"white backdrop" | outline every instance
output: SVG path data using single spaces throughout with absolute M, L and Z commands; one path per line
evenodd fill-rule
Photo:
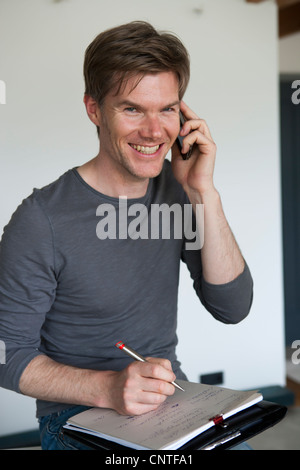
M 40 187 L 54 180 L 69 168 L 83 163 L 96 155 L 98 148 L 96 132 L 86 115 L 82 100 L 84 89 L 82 71 L 83 56 L 86 47 L 99 32 L 111 26 L 137 19 L 148 20 L 159 28 L 176 32 L 190 51 L 192 66 L 192 79 L 184 100 L 207 121 L 218 148 L 215 182 L 222 196 L 225 212 L 254 277 L 255 289 L 253 308 L 247 319 L 239 325 L 231 326 L 218 323 L 199 305 L 186 270 L 182 269 L 179 297 L 179 338 L 178 355 L 190 380 L 199 381 L 199 374 L 224 371 L 224 386 L 236 388 L 251 388 L 284 383 L 284 355 L 279 142 L 278 103 L 277 24 L 275 3 L 271 1 L 256 5 L 240 0 L 154 0 L 147 2 L 136 0 L 113 0 L 106 2 L 99 0 L 0 0 L 0 79 L 6 82 L 6 105 L 0 104 L 0 231 L 22 199 L 31 193 L 33 187 Z M 0 388 L 0 435 L 36 427 L 34 400 Z

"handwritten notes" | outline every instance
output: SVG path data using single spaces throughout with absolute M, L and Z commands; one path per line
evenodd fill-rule
M 223 414 L 225 419 L 261 400 L 262 396 L 258 393 L 237 391 L 219 387 L 182 381 L 177 381 L 185 389 L 184 393 L 177 390 L 173 396 L 168 398 L 157 410 L 138 416 L 122 416 L 113 410 L 98 408 L 93 408 L 75 416 L 68 421 L 67 428 L 80 430 L 136 449 L 176 449 L 191 439 L 214 425 L 212 418 L 219 414 Z

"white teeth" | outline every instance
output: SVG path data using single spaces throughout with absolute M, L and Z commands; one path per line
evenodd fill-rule
M 144 154 L 153 154 L 159 149 L 159 145 L 158 145 L 151 147 L 137 145 L 131 144 L 132 147 L 136 150 Z

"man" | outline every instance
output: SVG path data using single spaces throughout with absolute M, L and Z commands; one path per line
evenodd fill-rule
M 121 414 L 140 414 L 155 409 L 175 390 L 171 382 L 178 378 L 185 378 L 175 353 L 176 337 L 177 295 L 180 258 L 187 263 L 197 295 L 215 318 L 226 323 L 237 323 L 248 314 L 252 299 L 252 278 L 222 211 L 221 200 L 213 181 L 216 148 L 206 124 L 182 100 L 189 78 L 189 57 L 184 47 L 174 35 L 158 32 L 146 22 L 133 22 L 101 33 L 87 49 L 84 67 L 86 87 L 84 101 L 89 118 L 96 125 L 100 140 L 100 148 L 97 156 L 80 167 L 67 172 L 55 182 L 40 190 L 36 190 L 19 207 L 4 232 L 0 254 L 0 307 L 1 317 L 0 338 L 5 342 L 7 359 L 0 371 L 0 385 L 37 398 L 37 415 L 41 424 L 43 448 L 55 449 L 70 445 L 61 441 L 60 429 L 66 420 L 86 406 L 110 407 Z M 185 237 L 141 237 L 141 225 L 150 223 L 154 208 L 162 204 L 184 207 L 188 202 L 196 212 L 197 205 L 204 204 L 204 243 L 201 249 L 188 249 Z M 150 359 L 145 363 L 133 361 L 113 346 L 121 339 Z M 143 213 L 144 220 L 129 237 L 129 229 L 136 204 L 145 209 Z M 193 147 L 191 158 L 184 160 L 175 141 L 179 131 L 183 139 L 182 155 Z M 179 110 L 185 115 L 186 121 L 181 131 L 179 125 Z M 126 205 L 126 230 L 124 234 L 124 216 L 122 203 Z M 172 164 L 164 159 L 170 150 L 172 155 Z

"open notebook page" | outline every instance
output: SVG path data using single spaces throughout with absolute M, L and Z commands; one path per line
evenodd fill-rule
M 127 446 L 136 449 L 174 450 L 214 425 L 212 418 L 220 414 L 224 414 L 224 419 L 256 403 L 262 399 L 262 395 L 253 391 L 247 392 L 233 390 L 220 387 L 188 382 L 179 380 L 178 383 L 184 388 L 185 392 L 176 390 L 174 395 L 168 398 L 158 409 L 139 416 L 122 416 L 113 410 L 100 408 L 93 408 L 70 418 L 66 426 L 73 430 L 77 428 L 82 432 L 87 432 Z

